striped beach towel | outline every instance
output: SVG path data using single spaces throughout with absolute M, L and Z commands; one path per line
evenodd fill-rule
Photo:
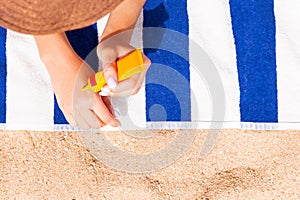
M 300 2 L 296 0 L 285 1 L 281 0 L 231 0 L 227 1 L 213 0 L 153 0 L 147 2 L 136 26 L 132 41 L 134 46 L 144 48 L 144 53 L 151 59 L 152 63 L 147 75 L 144 86 L 138 94 L 132 97 L 112 100 L 124 129 L 154 128 L 210 128 L 212 122 L 228 128 L 269 129 L 300 129 L 300 23 L 299 18 Z M 0 117 L 1 129 L 18 130 L 74 130 L 68 124 L 58 106 L 45 68 L 39 58 L 37 49 L 32 36 L 0 28 Z M 66 32 L 73 47 L 84 60 L 96 46 L 107 20 L 107 16 L 87 28 Z M 97 59 L 90 59 L 90 65 L 97 65 Z M 96 54 L 92 53 L 92 57 L 96 58 Z

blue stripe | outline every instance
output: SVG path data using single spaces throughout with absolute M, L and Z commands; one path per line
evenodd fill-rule
M 66 32 L 66 34 L 70 43 L 77 54 L 89 64 L 95 70 L 97 70 L 98 66 L 98 59 L 96 53 L 95 48 L 98 44 L 98 38 L 97 27 L 95 23 L 94 25 L 81 29 Z M 54 123 L 57 124 L 67 124 L 67 122 L 62 112 L 59 107 L 55 97 L 54 112 Z
M 275 26 L 274 7 L 273 0 L 230 0 L 230 7 L 234 37 L 236 46 L 237 62 L 240 90 L 240 103 L 241 121 L 248 122 L 278 122 L 277 82 L 275 44 Z
M 54 96 L 54 123 L 57 124 L 68 124 L 68 123 L 63 114 L 60 108 L 59 108 L 57 100 L 55 94 Z
M 7 32 L 5 28 L 0 27 L 0 123 L 5 123 L 6 121 L 6 84 L 7 70 L 6 51 L 6 38 Z
M 165 71 L 160 69 L 160 67 L 156 64 L 162 64 L 171 68 L 178 72 L 178 76 L 182 76 L 189 83 L 190 79 L 189 62 L 181 57 L 170 52 L 159 49 L 144 49 L 145 54 L 152 60 L 152 66 L 147 73 L 146 80 L 146 117 L 147 121 L 191 121 L 191 113 L 190 90 L 189 84 L 183 84 L 177 81 L 176 76 L 171 76 Z M 174 30 L 182 33 L 188 36 L 189 30 L 187 8 L 187 4 L 186 0 L 163 0 L 158 1 L 147 1 L 144 7 L 144 27 L 160 27 Z M 154 40 L 151 34 L 147 35 L 144 34 L 144 44 L 151 42 L 156 42 L 167 43 L 175 48 L 180 48 L 184 56 L 188 58 L 189 43 L 187 36 L 185 41 L 172 41 L 172 38 L 168 38 L 168 36 L 162 36 L 161 39 L 166 41 L 152 41 Z M 157 79 L 165 79 L 158 82 L 163 82 L 170 83 L 177 88 L 176 95 L 167 85 L 155 84 Z

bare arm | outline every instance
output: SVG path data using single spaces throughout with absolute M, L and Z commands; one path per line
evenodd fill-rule
M 126 30 L 133 29 L 144 5 L 146 1 L 147 0 L 125 0 L 111 12 L 106 26 L 102 35 L 101 40 L 108 37 L 109 36 L 122 31 Z
M 127 96 L 131 95 L 136 94 L 143 83 L 144 78 L 145 74 L 151 63 L 149 59 L 144 55 L 143 56 L 145 71 L 119 83 L 117 77 L 117 70 L 114 62 L 117 58 L 126 54 L 135 49 L 135 47 L 131 46 L 130 42 L 132 35 L 133 29 L 142 10 L 146 0 L 125 0 L 114 10 L 110 14 L 108 21 L 101 38 L 101 42 L 98 46 L 97 53 L 102 63 L 104 71 L 104 75 L 105 79 L 108 84 L 102 92 L 101 95 L 110 96 Z
M 66 33 L 56 33 L 54 34 L 38 36 L 35 36 L 35 40 L 38 47 L 41 59 L 45 65 L 50 76 L 50 77 L 54 91 L 60 90 L 61 89 L 68 84 L 73 84 L 74 80 L 73 80 L 77 73 L 79 69 L 82 62 L 81 60 L 74 51 L 69 42 L 65 34 Z
M 64 114 L 64 115 L 70 124 L 79 126 L 84 129 L 93 128 L 98 128 L 107 124 L 114 126 L 119 126 L 119 122 L 113 116 L 107 99 L 101 98 L 98 94 L 87 91 L 82 93 L 81 88 L 85 85 L 87 80 L 94 72 L 74 51 L 69 43 L 65 33 L 56 33 L 54 34 L 39 36 L 35 36 L 35 40 L 38 47 L 41 59 L 45 65 L 49 74 L 53 88 L 57 98 L 58 103 Z
M 101 98 L 99 94 L 88 92 L 81 92 L 80 89 L 85 85 L 87 80 L 94 72 L 75 52 L 69 43 L 65 33 L 57 33 L 53 34 L 40 36 L 35 36 L 35 40 L 40 54 L 41 59 L 45 65 L 49 74 L 53 88 L 58 100 L 59 105 L 63 112 L 69 123 L 78 125 L 85 128 L 96 128 L 109 124 L 112 126 L 117 126 L 120 124 L 111 113 L 111 109 L 105 98 Z M 133 28 L 144 4 L 146 0 L 125 0 L 113 11 L 111 13 L 107 25 L 101 38 L 103 39 L 124 30 L 127 30 Z M 130 42 L 131 36 L 128 38 Z

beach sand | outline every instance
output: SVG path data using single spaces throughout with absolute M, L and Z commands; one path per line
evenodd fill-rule
M 77 132 L 52 132 L 0 131 L 0 199 L 211 199 L 300 199 L 300 131 L 256 131 L 232 129 L 225 129 L 213 151 L 206 158 L 200 159 L 200 149 L 208 130 L 197 130 L 195 139 L 189 149 L 177 160 L 173 164 L 155 172 L 144 174 L 132 174 L 114 170 L 105 165 L 99 160 L 95 159 L 83 144 Z M 125 150 L 139 153 L 155 151 L 163 147 L 175 137 L 177 131 L 167 130 L 156 131 L 153 139 L 135 139 L 121 132 L 109 132 L 104 134 L 113 144 Z

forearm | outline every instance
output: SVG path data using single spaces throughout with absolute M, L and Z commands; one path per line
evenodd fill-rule
M 144 4 L 145 4 L 146 0 L 124 0 L 122 3 L 111 12 L 106 26 L 102 35 L 101 40 L 102 40 L 110 36 L 110 35 L 114 35 L 123 31 L 129 30 L 133 29 L 140 14 Z M 125 35 L 129 35 L 131 34 L 127 34 Z
M 38 47 L 41 59 L 45 65 L 49 73 L 54 92 L 55 92 L 58 103 L 68 122 L 74 125 L 76 124 L 82 128 L 86 129 L 91 128 L 98 128 L 107 124 L 114 126 L 118 126 L 121 124 L 111 115 L 111 107 L 108 103 L 106 104 L 96 93 L 88 92 L 82 92 L 81 89 L 87 82 L 87 80 L 94 72 L 74 51 L 64 33 L 55 34 L 40 36 L 35 36 L 36 43 Z
M 74 51 L 69 43 L 65 33 L 55 33 L 55 34 L 36 36 L 34 37 L 39 51 L 40 57 L 42 61 L 45 65 L 50 76 L 51 82 L 55 90 L 59 85 L 66 83 L 70 81 L 75 81 L 71 78 L 75 77 L 78 70 L 80 66 L 80 59 Z

